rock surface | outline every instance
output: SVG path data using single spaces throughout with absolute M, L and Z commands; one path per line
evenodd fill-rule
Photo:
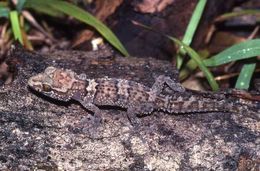
M 107 51 L 88 52 L 58 51 L 45 55 L 29 52 L 16 47 L 8 57 L 16 60 L 17 72 L 13 82 L 0 87 L 0 170 L 120 170 L 242 170 L 246 169 L 257 170 L 260 166 L 260 127 L 259 114 L 246 113 L 242 114 L 228 113 L 214 113 L 171 115 L 156 111 L 153 115 L 140 118 L 142 124 L 138 133 L 132 134 L 132 127 L 125 115 L 125 111 L 121 109 L 109 108 L 104 108 L 102 117 L 104 122 L 99 130 L 101 136 L 97 139 L 90 138 L 87 132 L 79 126 L 85 120 L 91 119 L 91 113 L 85 110 L 76 102 L 63 103 L 48 98 L 34 92 L 27 87 L 27 81 L 29 77 L 43 71 L 49 65 L 72 69 L 78 73 L 85 73 L 92 78 L 107 76 L 134 80 L 150 86 L 154 83 L 154 77 L 162 74 L 177 78 L 177 73 L 170 63 L 149 58 L 135 58 L 111 57 Z

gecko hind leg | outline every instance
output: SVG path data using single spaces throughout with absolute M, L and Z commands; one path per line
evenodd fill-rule
M 169 86 L 173 91 L 180 92 L 184 92 L 185 90 L 185 88 L 179 83 L 175 81 L 169 77 L 167 76 L 161 75 L 156 78 L 155 82 L 152 87 L 151 90 L 153 92 L 157 95 L 161 94 L 162 90 L 163 92 L 164 84 L 165 84 Z

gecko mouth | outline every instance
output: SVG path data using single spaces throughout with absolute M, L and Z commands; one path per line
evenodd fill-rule
M 37 86 L 33 85 L 35 86 L 29 85 L 28 86 L 29 88 L 33 90 L 38 92 L 42 92 L 42 90 L 41 86 Z

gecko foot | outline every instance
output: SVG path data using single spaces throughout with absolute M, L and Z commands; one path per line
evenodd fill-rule
M 80 128 L 78 129 L 81 129 L 84 134 L 87 134 L 89 138 L 94 139 L 99 139 L 101 137 L 100 134 L 101 131 L 100 130 L 102 126 L 102 120 L 101 118 L 94 115 L 94 116 L 90 117 L 92 118 L 87 117 L 87 116 L 82 119 L 81 120 L 79 124 L 76 126 Z
M 145 136 L 141 135 L 142 130 L 142 126 L 140 124 L 136 124 L 138 125 L 134 125 L 131 129 L 130 127 L 129 134 L 126 140 L 123 141 L 126 143 L 130 143 L 131 145 L 131 139 L 132 141 L 133 137 L 135 137 L 139 138 L 142 142 L 143 144 L 147 144 L 147 142 L 144 137 Z
M 141 132 L 142 124 L 137 116 L 138 115 L 140 116 L 144 114 L 148 114 L 152 112 L 154 109 L 152 104 L 150 103 L 146 103 L 142 105 L 138 105 L 134 107 L 129 107 L 127 111 L 127 116 L 132 126 L 132 128 L 130 128 L 130 134 L 127 140 L 125 141 L 130 141 L 132 137 L 137 136 L 145 145 L 146 143 L 146 141 L 140 133 Z

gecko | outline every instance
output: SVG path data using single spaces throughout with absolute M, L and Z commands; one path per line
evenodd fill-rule
M 115 106 L 127 109 L 127 116 L 131 124 L 135 125 L 138 124 L 137 116 L 143 116 L 148 115 L 155 111 L 161 111 L 175 114 L 213 112 L 236 112 L 240 110 L 233 103 L 227 103 L 227 100 L 223 99 L 222 100 L 194 95 L 193 94 L 185 95 L 185 88 L 179 83 L 173 80 L 168 76 L 161 75 L 156 78 L 152 87 L 149 87 L 137 82 L 125 79 L 111 78 L 106 77 L 102 78 L 91 79 L 87 78 L 85 74 L 79 74 L 69 69 L 58 68 L 51 66 L 46 68 L 43 72 L 29 78 L 28 83 L 29 87 L 45 95 L 54 99 L 67 102 L 73 99 L 79 102 L 86 110 L 93 112 L 96 119 L 95 122 L 101 122 L 101 112 L 100 106 Z M 175 92 L 170 95 L 166 95 L 162 93 L 165 85 L 166 85 Z

